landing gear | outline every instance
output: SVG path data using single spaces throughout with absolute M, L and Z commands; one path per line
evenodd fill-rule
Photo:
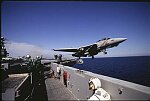
M 92 59 L 94 59 L 94 55 L 92 55 Z

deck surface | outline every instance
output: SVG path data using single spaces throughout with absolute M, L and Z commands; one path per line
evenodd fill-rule
M 14 89 L 16 89 L 19 85 L 25 78 L 26 77 L 29 75 L 26 73 L 22 74 L 12 74 L 8 76 L 10 77 L 2 81 L 2 93 L 6 92 L 5 91 L 5 90 L 13 88 Z
M 29 74 L 25 73 L 23 74 L 13 74 L 9 75 L 9 77 L 2 81 L 1 83 L 2 91 L 1 89 L 2 100 L 7 101 L 15 100 L 15 90 L 21 83 L 28 75 Z
M 77 100 L 71 92 L 58 80 L 53 78 L 49 78 L 45 80 L 46 87 L 48 100 Z

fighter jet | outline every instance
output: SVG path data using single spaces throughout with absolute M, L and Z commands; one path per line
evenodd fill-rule
M 52 49 L 55 51 L 71 52 L 75 52 L 71 55 L 75 57 L 79 57 L 80 60 L 80 57 L 87 57 L 92 56 L 92 59 L 94 59 L 94 55 L 96 55 L 100 52 L 103 52 L 104 54 L 108 54 L 107 53 L 106 49 L 118 46 L 118 45 L 128 39 L 126 38 L 104 38 L 100 40 L 95 43 L 90 45 L 84 46 L 77 48 L 71 48 L 57 49 Z

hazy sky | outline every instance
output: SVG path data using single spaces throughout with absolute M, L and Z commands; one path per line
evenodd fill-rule
M 144 55 L 150 55 L 150 3 L 144 2 L 83 2 L 53 2 L 42 2 L 40 1 L 36 2 L 30 1 L 26 2 L 24 1 L 20 2 L 16 1 L 10 2 L 2 2 L 1 17 L 1 31 L 2 35 L 10 41 L 7 44 L 7 49 L 11 56 L 25 55 L 28 53 L 36 55 L 39 54 L 44 54 L 51 57 L 55 53 L 51 49 L 63 48 L 78 47 L 94 43 L 102 38 L 107 37 L 111 37 L 115 38 L 122 37 L 129 39 L 119 45 L 119 46 L 108 50 L 108 55 L 103 55 L 102 53 L 97 55 L 97 57 L 112 56 L 121 56 Z

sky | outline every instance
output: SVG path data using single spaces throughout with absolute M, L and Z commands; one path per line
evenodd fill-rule
M 43 1 L 45 2 L 39 1 L 3 1 L 1 8 L 1 32 L 2 36 L 6 38 L 7 40 L 6 48 L 12 57 L 22 56 L 27 54 L 31 54 L 31 56 L 42 55 L 46 57 L 53 57 L 54 54 L 62 54 L 70 56 L 69 52 L 67 54 L 60 52 L 53 52 L 52 49 L 67 48 L 77 48 L 94 43 L 99 40 L 106 37 L 115 38 L 129 38 L 125 42 L 121 43 L 118 47 L 108 49 L 108 54 L 104 55 L 103 53 L 99 53 L 96 57 L 106 57 L 129 56 L 150 55 L 150 3 L 146 2 L 89 2 L 77 1 L 79 2 L 71 1 L 56 1 L 58 2 L 50 1 Z

